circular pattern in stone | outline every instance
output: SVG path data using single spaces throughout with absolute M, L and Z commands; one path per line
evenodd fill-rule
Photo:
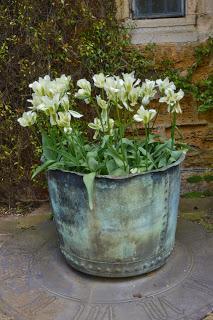
M 205 232 L 200 226 L 187 222 L 179 222 L 176 245 L 165 266 L 149 274 L 132 278 L 118 279 L 108 279 L 89 276 L 76 271 L 67 265 L 58 248 L 57 237 L 53 223 L 46 223 L 33 230 L 24 231 L 16 234 L 3 244 L 0 250 L 0 309 L 16 320 L 141 320 L 199 320 L 213 309 L 213 283 L 212 276 L 213 266 L 212 253 L 213 235 Z

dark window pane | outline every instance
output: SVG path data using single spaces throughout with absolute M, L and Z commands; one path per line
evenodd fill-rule
M 174 12 L 172 13 L 176 12 L 180 12 L 181 11 L 180 8 L 181 10 L 180 5 L 181 1 L 179 0 L 167 0 L 167 6 L 168 12 Z
M 155 14 L 164 13 L 165 11 L 165 7 L 164 2 L 166 1 L 162 0 L 152 0 L 152 13 Z
M 151 0 L 136 0 L 134 1 L 135 5 L 135 12 L 136 16 L 144 15 L 148 15 L 149 11 L 149 9 L 148 5 L 150 1 Z
M 186 0 L 132 0 L 133 2 L 133 18 L 137 19 L 150 18 L 178 17 L 184 15 L 184 4 Z

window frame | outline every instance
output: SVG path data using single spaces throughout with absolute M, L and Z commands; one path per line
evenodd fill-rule
M 151 11 L 147 14 L 142 14 L 142 13 L 138 15 L 134 14 L 135 10 L 136 4 L 135 5 L 136 0 L 132 0 L 131 3 L 131 19 L 134 20 L 138 20 L 153 19 L 157 19 L 176 18 L 182 18 L 186 16 L 186 0 L 179 0 L 180 2 L 181 9 L 180 12 L 176 12 L 172 13 L 173 12 L 166 13 L 152 14 Z

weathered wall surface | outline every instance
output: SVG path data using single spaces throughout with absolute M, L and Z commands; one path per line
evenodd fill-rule
M 183 177 L 182 190 L 183 192 L 207 190 L 211 189 L 213 184 L 204 183 L 192 184 L 187 184 L 187 178 L 193 175 L 213 175 L 213 112 L 211 111 L 203 113 L 198 112 L 198 108 L 196 100 L 192 98 L 193 97 L 189 95 L 184 97 L 181 103 L 183 113 L 178 115 L 177 122 L 180 130 L 184 137 L 185 142 L 193 149 L 188 152 L 183 169 L 184 174 Z M 175 65 L 184 75 L 189 67 L 194 63 L 194 48 L 197 44 L 195 44 L 162 44 L 157 46 L 156 53 L 156 61 L 167 58 L 172 59 L 175 63 Z M 195 82 L 206 79 L 209 73 L 213 73 L 213 59 L 208 59 L 194 72 L 193 79 Z M 161 107 L 161 111 L 158 123 L 156 125 L 157 129 L 161 131 L 162 134 L 168 135 L 170 131 L 170 121 L 169 114 L 166 112 L 165 107 Z
M 186 73 L 187 68 L 193 64 L 194 60 L 194 49 L 200 42 L 204 41 L 213 34 L 213 0 L 186 0 L 186 16 L 179 18 L 148 19 L 138 20 L 131 20 L 131 0 L 116 0 L 117 6 L 117 13 L 118 19 L 128 23 L 134 21 L 134 29 L 132 33 L 132 43 L 142 47 L 146 44 L 152 42 L 157 43 L 156 60 L 165 59 L 173 60 L 176 67 L 180 69 L 183 74 Z M 183 114 L 178 117 L 178 121 L 179 127 L 184 136 L 185 140 L 193 149 L 188 153 L 184 166 L 183 185 L 182 191 L 198 190 L 200 185 L 187 185 L 187 178 L 192 175 L 212 174 L 213 168 L 213 114 L 210 112 L 202 113 L 198 113 L 197 102 L 191 97 L 185 97 L 182 106 Z M 209 73 L 213 71 L 213 61 L 207 61 L 193 74 L 193 80 L 197 81 L 206 79 Z M 162 133 L 168 134 L 170 127 L 170 120 L 168 114 L 162 110 L 161 116 L 157 125 Z M 201 182 L 200 189 L 208 189 L 208 184 L 203 185 Z
M 191 96 L 186 96 L 181 104 L 183 113 L 178 115 L 178 119 L 177 121 L 180 129 L 184 136 L 185 140 L 193 149 L 188 155 L 185 165 L 187 167 L 213 167 L 213 113 L 211 112 L 199 113 L 197 103 Z M 171 59 L 175 62 L 175 66 L 184 74 L 194 61 L 194 45 L 188 45 L 158 45 L 156 55 L 158 59 L 165 58 Z M 193 81 L 205 80 L 209 73 L 213 73 L 213 62 L 210 58 L 200 67 L 196 70 L 193 76 Z M 162 111 L 159 123 L 167 132 L 170 128 L 170 119 L 168 113 Z

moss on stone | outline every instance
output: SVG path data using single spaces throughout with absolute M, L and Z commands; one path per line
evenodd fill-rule
M 187 182 L 192 183 L 197 183 L 202 181 L 203 180 L 202 176 L 194 175 L 192 176 L 191 176 L 187 178 Z
M 197 191 L 189 192 L 182 194 L 182 197 L 185 198 L 200 198 L 204 197 L 213 196 L 213 192 L 209 190 L 208 190 L 201 192 L 202 191 Z
M 207 181 L 205 182 L 209 182 L 213 181 L 213 175 L 205 175 L 204 177 L 203 175 L 203 180 Z

